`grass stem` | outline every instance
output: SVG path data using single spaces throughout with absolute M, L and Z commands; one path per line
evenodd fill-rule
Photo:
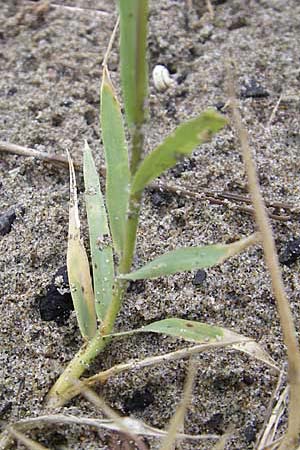
M 270 274 L 272 286 L 277 305 L 285 345 L 287 349 L 288 365 L 288 374 L 290 389 L 288 427 L 287 433 L 278 450 L 291 450 L 295 448 L 298 443 L 300 431 L 300 416 L 299 412 L 300 398 L 300 355 L 293 318 L 284 287 L 272 230 L 261 193 L 255 164 L 250 147 L 247 131 L 243 125 L 241 116 L 239 111 L 235 94 L 234 83 L 230 68 L 228 66 L 229 89 L 233 118 L 240 142 L 246 171 L 248 179 L 249 191 L 251 195 L 255 213 L 257 225 L 262 236 L 262 242 L 266 264 Z

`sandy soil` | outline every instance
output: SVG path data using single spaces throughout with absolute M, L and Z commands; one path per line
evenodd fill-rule
M 299 176 L 299 86 L 300 5 L 297 0 L 212 1 L 216 17 L 210 18 L 204 0 L 164 0 L 151 3 L 149 46 L 149 62 L 151 71 L 156 64 L 165 64 L 177 80 L 175 87 L 163 93 L 156 93 L 151 80 L 150 107 L 151 119 L 147 136 L 147 149 L 152 148 L 180 122 L 198 113 L 208 106 L 222 108 L 227 99 L 225 84 L 225 59 L 229 50 L 236 63 L 241 111 L 249 132 L 258 167 L 262 191 L 266 199 L 299 206 L 300 187 Z M 82 343 L 73 311 L 63 325 L 41 319 L 39 304 L 57 270 L 65 264 L 69 192 L 67 172 L 35 159 L 0 153 L 1 193 L 0 214 L 16 209 L 16 216 L 10 232 L 1 237 L 0 280 L 0 417 L 3 424 L 46 413 L 43 401 L 52 384 Z M 102 59 L 117 15 L 111 1 L 56 1 L 56 5 L 39 9 L 36 2 L 0 0 L 0 75 L 1 140 L 61 155 L 69 148 L 74 159 L 80 160 L 84 138 L 90 143 L 98 164 L 102 162 L 98 112 L 98 95 Z M 260 248 L 253 249 L 217 268 L 206 271 L 207 277 L 198 287 L 193 283 L 194 272 L 146 282 L 129 290 L 116 329 L 131 329 L 152 321 L 174 316 L 221 325 L 255 339 L 285 368 L 285 352 L 276 309 Z M 257 434 L 262 426 L 277 377 L 265 365 L 240 354 L 228 351 L 201 354 L 192 402 L 186 417 L 185 433 L 225 433 L 231 425 L 234 431 L 226 449 L 253 449 Z M 179 195 L 165 195 L 149 191 L 145 196 L 135 264 L 139 265 L 164 251 L 178 246 L 230 241 L 249 234 L 255 229 L 253 217 L 236 208 L 238 204 L 230 201 L 217 205 Z M 98 391 L 110 405 L 120 412 L 143 420 L 153 426 L 164 428 L 180 400 L 187 366 L 185 360 L 116 376 Z M 219 193 L 223 191 L 245 195 L 247 191 L 243 166 L 233 130 L 229 125 L 212 143 L 201 146 L 189 161 L 164 175 L 163 181 L 179 186 L 188 186 L 197 192 L 208 189 Z M 27 434 L 52 449 L 124 449 L 109 432 L 98 432 L 84 427 L 48 426 L 41 431 L 33 430 Z M 165 352 L 183 345 L 171 339 L 158 336 L 139 336 L 119 341 L 106 349 L 101 360 L 90 369 L 91 373 L 129 359 Z M 270 212 L 289 216 L 287 221 L 272 220 L 278 250 L 282 253 L 290 240 L 299 237 L 299 214 L 274 208 Z M 282 266 L 283 274 L 295 321 L 299 326 L 299 263 L 295 262 L 289 266 Z M 71 413 L 78 416 L 101 417 L 101 412 L 82 399 L 78 398 L 56 412 Z M 113 80 L 118 83 L 118 51 L 115 43 L 109 65 Z M 213 443 L 191 444 L 186 441 L 177 446 L 182 449 L 210 449 Z M 269 119 L 281 95 L 281 102 L 270 124 Z M 82 177 L 79 173 L 78 180 L 82 207 Z M 148 441 L 152 449 L 158 448 L 158 442 Z M 13 443 L 12 448 L 24 448 Z

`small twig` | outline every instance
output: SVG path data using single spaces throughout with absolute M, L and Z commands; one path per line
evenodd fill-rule
M 82 13 L 83 12 L 87 12 L 95 14 L 95 13 L 100 15 L 107 16 L 111 14 L 110 12 L 103 10 L 96 9 L 92 8 L 85 8 L 74 6 L 61 4 L 57 4 L 50 2 L 49 3 L 49 7 L 66 9 L 67 10 L 74 12 L 78 12 Z M 36 5 L 36 2 L 28 0 L 26 1 L 31 4 Z
M 200 192 L 196 192 L 190 188 L 186 187 L 179 187 L 161 182 L 153 182 L 148 186 L 152 189 L 160 191 L 164 191 L 194 199 L 201 201 L 207 201 L 210 203 L 229 207 L 227 200 L 237 201 L 243 203 L 250 204 L 251 200 L 247 197 L 242 195 L 228 192 L 218 192 L 204 189 Z M 0 142 L 0 151 L 7 153 L 30 157 L 34 157 L 47 163 L 50 163 L 56 167 L 68 170 L 68 159 L 62 156 L 39 151 L 34 149 L 1 141 Z M 280 215 L 269 212 L 269 217 L 275 220 L 284 222 L 290 220 L 291 220 L 291 213 L 298 213 L 300 209 L 289 204 L 281 202 L 275 202 L 266 200 L 265 203 L 268 207 L 283 209 L 290 214 Z M 235 209 L 250 215 L 254 214 L 253 208 L 236 205 L 233 205 Z M 73 161 L 74 167 L 76 171 L 82 171 L 82 163 L 78 161 Z M 105 176 L 106 170 L 104 166 L 100 166 L 100 175 Z
M 101 410 L 102 410 L 105 415 L 116 424 L 121 431 L 130 439 L 134 441 L 139 450 L 147 450 L 146 446 L 140 437 L 134 433 L 130 427 L 124 422 L 124 418 L 115 412 L 111 407 L 107 405 L 101 397 L 100 397 L 93 391 L 85 385 L 79 380 L 74 379 L 73 384 L 78 388 L 80 392 L 88 401 Z
M 42 445 L 35 441 L 30 438 L 29 438 L 19 431 L 15 430 L 13 427 L 9 427 L 8 430 L 11 435 L 17 440 L 31 450 L 49 450 L 49 448 Z
M 171 418 L 168 427 L 168 433 L 164 439 L 161 445 L 159 450 L 171 450 L 175 447 L 177 430 L 182 429 L 184 430 L 184 420 L 187 409 L 191 401 L 193 388 L 196 375 L 196 366 L 195 362 L 191 358 L 189 364 L 187 376 L 185 381 L 183 395 L 181 401 L 177 407 L 175 413 Z
M 33 418 L 23 419 L 13 424 L 14 429 L 21 430 L 23 431 L 29 429 L 45 425 L 54 424 L 56 425 L 61 424 L 77 425 L 84 426 L 82 425 L 90 426 L 97 429 L 106 429 L 116 431 L 120 431 L 118 426 L 110 419 L 99 419 L 60 414 L 54 414 L 52 415 L 45 415 Z M 125 424 L 131 424 L 133 430 L 136 434 L 161 438 L 166 435 L 166 431 L 149 426 L 136 419 L 124 417 Z M 187 439 L 192 441 L 205 440 L 210 439 L 215 440 L 219 438 L 218 434 L 196 435 L 177 433 L 177 439 Z M 3 433 L 0 437 L 1 450 L 7 448 L 3 445 L 9 445 L 11 441 L 5 441 L 2 439 Z M 9 432 L 6 428 L 5 433 Z
M 273 109 L 269 119 L 267 123 L 266 128 L 269 128 L 276 114 L 280 104 L 283 97 L 283 93 L 281 93 L 279 98 Z
M 266 411 L 264 423 L 256 441 L 257 443 L 257 450 L 262 450 L 272 443 L 275 435 L 279 419 L 277 418 L 281 416 L 285 408 L 281 408 L 281 415 L 278 414 L 280 405 L 283 405 L 283 400 L 287 399 L 286 398 L 287 392 L 286 388 L 284 391 L 285 393 L 283 397 L 282 393 L 278 399 L 282 386 L 284 371 L 282 370 L 279 376 L 276 387 L 271 397 L 267 411 Z M 273 406 L 276 401 L 275 407 Z
M 215 19 L 214 18 L 214 9 L 210 0 L 206 0 L 206 3 L 207 7 L 210 17 L 211 20 Z
M 68 169 L 69 167 L 68 159 L 64 157 L 55 154 L 51 154 L 30 148 L 2 141 L 0 141 L 0 151 L 7 153 L 20 155 L 23 156 L 35 157 L 36 158 L 52 164 L 60 168 Z M 77 170 L 81 169 L 82 165 L 74 161 L 74 166 Z
M 107 68 L 107 63 L 115 38 L 119 25 L 120 21 L 120 17 L 118 16 L 117 20 L 111 35 L 106 52 L 103 59 L 102 66 L 103 68 Z

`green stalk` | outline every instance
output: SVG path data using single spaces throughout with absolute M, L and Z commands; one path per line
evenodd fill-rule
M 139 216 L 141 205 L 142 192 L 138 193 L 132 194 L 131 193 L 129 201 L 129 211 L 127 220 L 126 225 L 126 229 L 124 247 L 124 251 L 122 261 L 120 265 L 120 274 L 128 273 L 131 268 L 134 254 L 135 250 L 137 231 L 138 226 L 139 222 Z
M 102 337 L 111 333 L 117 316 L 121 306 L 123 297 L 127 282 L 123 280 L 117 280 L 111 304 L 106 314 L 105 319 L 100 328 L 100 330 L 92 340 L 83 346 L 81 348 L 53 386 L 50 391 L 47 398 L 47 405 L 50 407 L 55 407 L 62 406 L 67 401 L 73 397 L 73 389 L 74 391 L 73 380 L 79 379 L 80 377 L 89 366 L 92 361 L 102 352 L 111 339 Z
M 90 364 L 95 358 L 105 347 L 110 340 L 107 338 L 103 338 L 99 333 L 94 338 L 82 347 L 72 360 L 51 389 L 47 397 L 47 406 L 54 407 L 62 406 L 62 405 L 73 396 L 69 394 L 73 387 L 73 380 L 79 379 L 83 372 L 88 368 Z
M 143 128 L 147 117 L 146 102 L 148 87 L 148 71 L 146 55 L 146 48 L 148 5 L 148 0 L 119 0 L 120 18 L 120 36 L 121 76 L 123 89 L 125 112 L 132 141 L 130 169 L 132 177 L 137 170 L 143 155 L 144 132 Z M 120 310 L 127 282 L 123 280 L 117 280 L 115 286 L 111 303 L 107 310 L 103 321 L 95 337 L 83 346 L 64 371 L 50 391 L 47 400 L 49 406 L 60 406 L 73 396 L 74 388 L 72 380 L 80 378 L 89 365 L 106 346 L 110 339 L 102 337 L 112 332 L 117 315 Z M 125 226 L 125 241 L 119 268 L 119 273 L 127 273 L 131 267 L 135 248 L 142 192 L 130 194 L 129 203 L 129 211 Z

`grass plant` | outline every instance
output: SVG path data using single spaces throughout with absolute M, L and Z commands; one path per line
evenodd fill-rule
M 145 156 L 144 138 L 148 116 L 147 106 L 148 72 L 146 53 L 148 5 L 148 0 L 121 0 L 119 4 L 120 22 L 120 49 L 121 75 L 126 125 L 121 112 L 121 107 L 110 78 L 107 61 L 105 57 L 102 77 L 100 118 L 106 166 L 106 181 L 105 198 L 101 191 L 99 179 L 90 147 L 85 142 L 84 151 L 84 172 L 86 208 L 89 230 L 91 261 L 93 278 L 90 274 L 90 264 L 81 239 L 75 176 L 72 160 L 69 156 L 70 176 L 70 201 L 67 264 L 70 287 L 79 326 L 83 339 L 83 345 L 49 392 L 47 401 L 49 406 L 60 406 L 79 392 L 74 384 L 95 359 L 113 339 L 137 333 L 154 332 L 181 338 L 196 343 L 197 353 L 209 348 L 229 346 L 262 360 L 273 368 L 277 366 L 260 346 L 250 339 L 218 326 L 175 318 L 168 318 L 137 329 L 114 334 L 114 325 L 126 291 L 128 280 L 151 279 L 189 270 L 215 266 L 260 241 L 257 233 L 230 244 L 220 244 L 198 247 L 179 248 L 158 257 L 136 270 L 131 270 L 135 250 L 140 211 L 144 189 L 155 179 L 183 158 L 189 156 L 201 143 L 206 142 L 226 125 L 227 121 L 223 116 L 213 110 L 208 110 L 180 125 L 155 148 Z M 192 354 L 192 347 L 179 355 L 173 355 L 175 359 L 184 355 Z M 126 126 L 130 137 L 129 146 L 125 140 Z M 120 370 L 129 370 L 125 363 Z M 105 379 L 99 374 L 97 381 Z M 158 363 L 153 356 L 153 364 Z
M 227 120 L 217 112 L 208 110 L 180 125 L 153 150 L 145 155 L 144 142 L 147 120 L 148 69 L 146 56 L 148 0 L 119 0 L 121 76 L 125 117 L 121 112 L 121 106 L 110 78 L 106 55 L 104 59 L 100 100 L 100 119 L 106 168 L 105 196 L 101 189 L 99 176 L 90 147 L 85 142 L 83 154 L 83 169 L 85 189 L 85 202 L 89 233 L 90 260 L 82 241 L 74 166 L 69 153 L 70 188 L 69 229 L 67 259 L 68 275 L 72 297 L 83 344 L 49 392 L 47 402 L 50 407 L 60 406 L 80 393 L 101 409 L 108 418 L 103 420 L 61 415 L 51 415 L 22 420 L 9 427 L 0 437 L 0 448 L 7 448 L 13 439 L 34 450 L 47 448 L 25 436 L 23 432 L 32 427 L 50 423 L 79 424 L 121 432 L 134 441 L 140 449 L 146 448 L 138 435 L 162 438 L 161 450 L 170 450 L 178 439 L 218 439 L 216 435 L 192 436 L 184 434 L 184 417 L 191 397 L 197 367 L 192 360 L 194 355 L 204 351 L 226 347 L 246 353 L 278 371 L 277 365 L 267 353 L 253 340 L 220 326 L 173 317 L 154 322 L 137 329 L 114 332 L 115 322 L 125 296 L 128 282 L 143 279 L 153 279 L 185 271 L 215 266 L 261 241 L 277 304 L 288 356 L 289 394 L 289 418 L 286 435 L 269 446 L 281 450 L 298 449 L 300 425 L 300 354 L 291 312 L 284 291 L 271 229 L 260 192 L 256 172 L 247 137 L 236 103 L 233 80 L 229 83 L 233 117 L 240 140 L 259 232 L 230 244 L 219 243 L 202 247 L 193 246 L 176 249 L 159 256 L 136 269 L 132 268 L 135 251 L 143 192 L 153 181 L 183 158 L 188 157 L 201 144 L 208 141 L 226 125 Z M 191 360 L 182 400 L 170 422 L 168 431 L 155 429 L 135 419 L 120 417 L 89 389 L 97 383 L 105 383 L 109 378 L 122 372 L 160 364 L 188 356 Z M 135 333 L 158 333 L 183 339 L 189 343 L 187 347 L 162 355 L 122 363 L 87 378 L 79 380 L 89 366 L 114 339 L 127 338 Z M 283 408 L 282 404 L 287 394 L 286 388 L 276 408 L 280 411 L 269 425 L 273 440 Z M 224 449 L 231 430 L 216 443 L 215 449 Z M 270 431 L 267 426 L 258 448 L 267 448 L 266 436 Z

